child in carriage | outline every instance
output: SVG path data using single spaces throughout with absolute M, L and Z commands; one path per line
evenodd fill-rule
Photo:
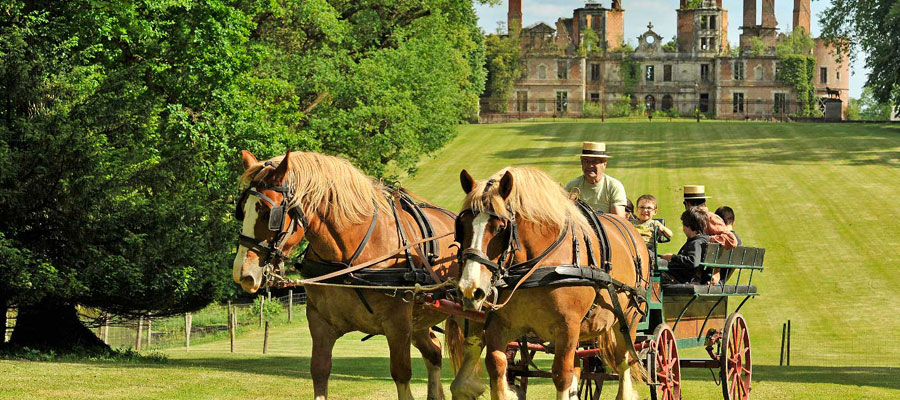
M 637 210 L 636 218 L 632 219 L 631 221 L 638 231 L 649 248 L 651 243 L 652 237 L 654 230 L 658 230 L 664 236 L 671 238 L 673 232 L 659 221 L 652 218 L 657 214 L 657 201 L 653 195 L 645 194 L 638 198 L 637 203 Z
M 704 284 L 710 282 L 711 277 L 709 272 L 703 273 L 700 264 L 703 255 L 709 242 L 709 238 L 705 233 L 707 222 L 707 214 L 702 210 L 696 207 L 686 210 L 681 216 L 683 229 L 688 239 L 677 254 L 664 254 L 658 262 L 660 267 L 668 267 L 668 272 L 663 273 L 663 280 L 667 282 L 690 283 L 699 283 Z

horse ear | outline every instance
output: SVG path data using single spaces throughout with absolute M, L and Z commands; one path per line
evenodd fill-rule
M 501 179 L 499 189 L 499 193 L 504 200 L 508 198 L 511 193 L 513 186 L 513 177 L 510 171 L 506 171 Z
M 271 179 L 279 184 L 283 184 L 287 177 L 287 173 L 289 169 L 290 159 L 290 154 L 292 150 L 288 149 L 286 154 L 281 162 L 275 170 L 272 175 Z
M 253 154 L 246 150 L 242 150 L 241 153 L 242 163 L 245 170 L 249 169 L 254 164 L 258 163 L 258 160 Z
M 463 191 L 467 194 L 471 192 L 475 186 L 475 182 L 471 175 L 464 168 L 460 173 L 460 181 Z

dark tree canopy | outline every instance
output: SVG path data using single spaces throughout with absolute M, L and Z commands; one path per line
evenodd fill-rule
M 865 86 L 870 87 L 875 99 L 882 103 L 892 103 L 900 109 L 900 70 L 896 65 L 900 57 L 900 0 L 831 0 L 831 6 L 821 14 L 820 21 L 823 28 L 822 36 L 836 45 L 841 55 L 849 50 L 852 59 L 857 57 L 860 52 L 864 54 L 865 64 L 871 70 Z
M 0 6 L 0 208 L 0 306 L 19 305 L 20 315 L 80 304 L 122 315 L 169 315 L 198 309 L 236 289 L 229 279 L 237 227 L 230 214 L 239 169 L 238 150 L 245 148 L 267 157 L 281 153 L 286 148 L 316 150 L 345 156 L 375 175 L 412 170 L 421 155 L 438 149 L 453 136 L 455 124 L 477 113 L 477 97 L 484 84 L 482 39 L 470 1 L 314 1 L 300 0 L 229 2 L 210 0 L 176 1 L 53 1 L 9 1 Z

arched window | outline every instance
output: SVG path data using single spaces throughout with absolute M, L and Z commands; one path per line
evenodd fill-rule
M 645 97 L 645 101 L 646 109 L 649 111 L 655 111 L 656 107 L 655 101 L 656 101 L 654 96 L 652 95 L 648 95 Z
M 546 79 L 547 71 L 547 67 L 542 64 L 538 66 L 537 75 L 538 79 Z
M 661 108 L 664 111 L 669 111 L 673 106 L 673 99 L 671 95 L 666 94 L 662 99 L 662 103 Z

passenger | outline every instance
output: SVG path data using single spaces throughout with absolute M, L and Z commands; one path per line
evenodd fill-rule
M 615 214 L 625 219 L 625 207 L 627 202 L 625 189 L 620 181 L 604 173 L 610 157 L 607 153 L 605 143 L 599 142 L 583 142 L 583 148 L 581 154 L 581 166 L 583 175 L 572 180 L 565 187 L 566 191 L 571 192 L 576 186 L 580 191 L 582 200 L 596 210 L 601 212 Z
M 737 241 L 737 246 L 742 246 L 742 241 L 739 235 L 735 231 L 733 227 L 735 218 L 734 212 L 732 208 L 728 206 L 723 206 L 718 208 L 715 212 L 715 214 L 721 217 L 727 228 L 732 233 L 733 233 Z
M 709 211 L 706 205 L 706 200 L 710 196 L 706 196 L 703 185 L 684 185 L 684 205 L 686 210 L 695 207 L 699 207 L 707 216 L 707 222 L 706 229 L 704 233 L 709 236 L 709 242 L 722 245 L 726 250 L 731 249 L 737 246 L 737 241 L 736 237 L 726 226 L 723 220 L 717 215 Z
M 630 199 L 626 199 L 625 214 L 625 218 L 630 221 L 633 221 L 635 218 L 634 209 L 634 205 Z
M 674 233 L 659 221 L 652 218 L 657 214 L 657 202 L 655 196 L 648 194 L 644 194 L 637 199 L 637 218 L 633 219 L 632 222 L 649 248 L 655 228 L 664 236 L 671 238 Z
M 677 254 L 665 254 L 660 257 L 665 261 L 659 261 L 660 267 L 668 267 L 668 272 L 663 272 L 663 279 L 668 282 L 689 283 L 698 283 L 705 284 L 710 282 L 711 276 L 709 272 L 703 273 L 700 264 L 710 238 L 702 232 L 706 230 L 707 214 L 699 208 L 690 208 L 682 213 L 681 218 L 684 232 L 688 238 Z

